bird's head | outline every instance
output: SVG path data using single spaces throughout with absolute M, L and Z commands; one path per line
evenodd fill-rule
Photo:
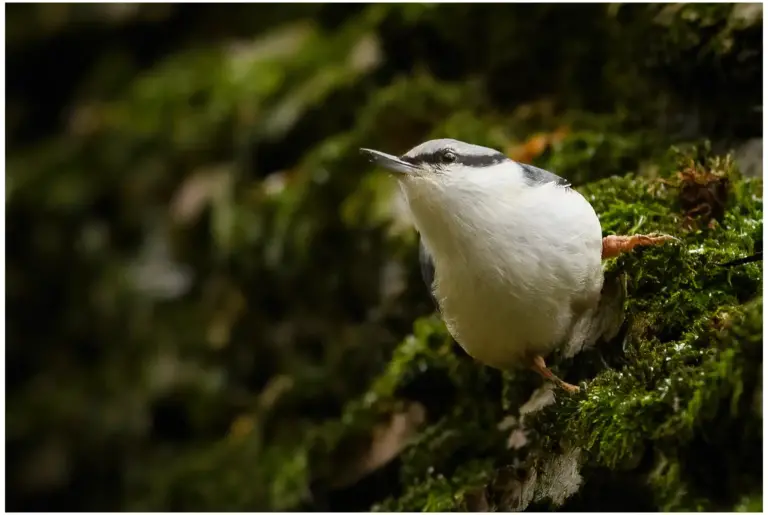
M 460 185 L 464 181 L 475 182 L 482 177 L 489 174 L 499 179 L 498 167 L 514 163 L 503 154 L 496 150 L 451 139 L 438 139 L 424 142 L 398 157 L 375 150 L 361 149 L 362 153 L 368 156 L 372 162 L 395 173 L 400 180 L 406 185 L 413 182 L 421 183 L 425 182 L 440 186 Z
M 423 234 L 445 233 L 458 226 L 469 224 L 468 218 L 476 213 L 481 218 L 494 216 L 492 212 L 498 202 L 510 200 L 524 183 L 519 166 L 502 153 L 496 150 L 451 139 L 435 139 L 418 145 L 399 157 L 375 150 L 360 149 L 373 163 L 392 172 L 398 180 L 418 229 Z
M 524 193 L 527 188 L 553 182 L 562 186 L 568 186 L 567 181 L 547 171 L 525 164 L 516 162 L 497 150 L 452 139 L 434 139 L 418 145 L 399 157 L 375 150 L 361 148 L 361 152 L 375 164 L 393 172 L 400 181 L 407 195 L 417 190 L 428 196 L 430 189 L 452 192 L 460 191 L 471 196 L 473 192 L 479 195 L 499 193 L 509 194 L 513 189 Z
M 567 182 L 556 175 L 541 169 L 514 161 L 497 150 L 452 139 L 436 139 L 420 144 L 399 157 L 375 150 L 360 149 L 373 163 L 390 171 L 397 177 L 408 203 L 418 229 L 423 234 L 432 235 L 449 232 L 460 227 L 469 228 L 471 232 L 481 232 L 511 216 L 511 210 L 517 207 L 525 211 L 527 206 L 559 198 L 550 194 L 551 189 L 540 187 L 552 183 L 551 187 L 567 186 Z

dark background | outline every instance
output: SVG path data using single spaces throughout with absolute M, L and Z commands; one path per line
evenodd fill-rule
M 392 478 L 323 500 L 301 479 L 307 466 L 294 451 L 317 428 L 339 417 L 346 402 L 365 391 L 417 317 L 433 311 L 419 277 L 413 234 L 403 224 L 387 178 L 370 170 L 356 152 L 361 145 L 399 154 L 429 137 L 447 135 L 502 149 L 517 158 L 548 167 L 578 183 L 634 169 L 675 142 L 708 139 L 718 148 L 736 147 L 762 135 L 762 10 L 760 5 L 441 5 L 291 4 L 271 5 L 13 4 L 6 8 L 6 297 L 7 303 L 6 396 L 7 505 L 10 510 L 365 509 L 393 492 Z M 549 135 L 542 149 L 530 138 L 533 134 Z

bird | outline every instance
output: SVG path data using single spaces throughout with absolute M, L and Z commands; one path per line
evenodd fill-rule
M 423 142 L 399 157 L 368 148 L 359 149 L 374 166 L 386 169 L 396 177 L 419 236 L 419 258 L 422 277 L 450 335 L 476 361 L 502 371 L 524 365 L 567 392 L 576 393 L 580 388 L 559 378 L 546 365 L 545 358 L 571 337 L 578 326 L 597 309 L 604 280 L 602 261 L 641 246 L 658 245 L 677 238 L 663 234 L 603 236 L 601 224 L 591 204 L 563 178 L 549 171 L 512 160 L 499 150 L 446 138 Z

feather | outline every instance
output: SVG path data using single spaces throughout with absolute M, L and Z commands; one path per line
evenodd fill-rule
M 553 182 L 560 186 L 569 187 L 570 185 L 569 181 L 551 172 L 528 164 L 518 163 L 518 165 L 522 168 L 524 176 L 529 185 L 541 185 Z
M 419 243 L 419 259 L 422 278 L 429 292 L 429 294 L 438 311 L 441 309 L 434 293 L 434 285 L 435 269 L 433 260 L 422 240 L 420 238 Z

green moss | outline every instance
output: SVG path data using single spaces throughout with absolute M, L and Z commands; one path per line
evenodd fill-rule
M 412 511 L 441 512 L 468 511 L 467 503 L 477 492 L 485 487 L 493 476 L 492 460 L 471 461 L 463 465 L 460 471 L 447 477 L 431 468 L 428 472 L 426 478 L 407 486 L 403 495 L 396 499 L 391 499 L 373 507 L 373 511 L 392 512 Z
M 668 137 L 656 132 L 636 128 L 628 116 L 620 113 L 608 115 L 586 115 L 580 112 L 574 112 L 558 117 L 557 123 L 569 129 L 562 140 L 556 141 L 541 155 L 535 159 L 534 164 L 553 171 L 567 178 L 574 184 L 578 185 L 608 177 L 637 171 L 651 173 L 654 166 L 664 158 L 664 150 L 670 142 Z
M 580 446 L 585 488 L 598 493 L 608 477 L 659 509 L 751 509 L 762 503 L 760 449 L 761 263 L 723 269 L 717 264 L 752 253 L 762 231 L 761 181 L 741 179 L 729 160 L 712 158 L 705 136 L 724 149 L 734 140 L 761 138 L 762 10 L 751 5 L 469 5 L 251 6 L 189 10 L 180 6 L 96 8 L 40 4 L 16 9 L 9 81 L 7 209 L 8 217 L 8 505 L 20 511 L 223 510 L 367 509 L 420 510 L 510 509 L 516 467 L 542 466 L 568 446 Z M 396 183 L 360 157 L 359 146 L 399 153 L 430 137 L 453 137 L 513 153 L 538 134 L 559 135 L 545 148 L 526 148 L 525 159 L 570 178 L 594 204 L 606 233 L 671 232 L 682 242 L 637 251 L 606 263 L 607 272 L 627 278 L 627 325 L 617 338 L 568 360 L 550 360 L 557 373 L 587 386 L 578 396 L 557 395 L 556 402 L 525 422 L 532 427 L 526 449 L 507 449 L 509 422 L 542 381 L 527 370 L 494 371 L 470 360 L 446 334 L 420 278 L 415 234 L 395 202 Z M 725 212 L 716 222 L 687 229 L 679 189 L 659 183 L 691 165 L 731 177 Z M 397 440 L 387 465 L 365 468 L 374 434 L 413 405 L 426 414 L 413 436 Z M 166 279 L 179 269 L 189 272 L 189 288 L 161 298 L 136 287 L 137 259 Z M 78 65 L 59 67 L 55 88 L 29 88 L 39 67 L 59 61 Z M 700 146 L 667 153 L 670 145 L 688 140 Z M 593 511 L 604 506 L 598 494 L 582 504 Z M 543 498 L 529 508 L 558 508 Z
M 237 511 L 244 510 L 251 506 L 272 506 L 277 510 L 289 509 L 297 506 L 307 499 L 309 479 L 308 455 L 306 446 L 284 445 L 278 444 L 266 449 L 262 448 L 258 432 L 226 439 L 210 447 L 189 449 L 183 460 L 168 457 L 155 463 L 141 463 L 145 468 L 136 468 L 136 474 L 141 470 L 150 470 L 148 476 L 132 477 L 131 486 L 144 493 L 131 501 L 131 509 L 146 510 L 162 502 L 180 511 L 192 510 L 201 505 L 215 505 L 227 510 Z M 241 479 L 245 474 L 251 483 L 251 488 L 243 489 Z M 259 467 L 252 467 L 255 462 L 261 463 Z M 223 471 L 219 474 L 213 474 L 216 470 Z
M 693 461 L 710 446 L 729 446 L 728 434 L 711 428 L 735 426 L 746 428 L 753 444 L 759 441 L 753 404 L 762 352 L 762 325 L 761 270 L 758 263 L 735 268 L 721 268 L 717 264 L 750 252 L 762 229 L 761 181 L 740 179 L 727 159 L 707 158 L 702 161 L 713 171 L 730 175 L 732 185 L 723 222 L 706 229 L 686 230 L 674 187 L 660 187 L 656 179 L 625 176 L 596 181 L 581 189 L 599 213 L 605 232 L 624 234 L 663 232 L 678 236 L 680 243 L 637 250 L 607 264 L 607 269 L 624 272 L 628 280 L 629 297 L 626 306 L 628 328 L 623 341 L 608 342 L 606 351 L 622 354 L 618 366 L 605 369 L 589 380 L 585 392 L 573 397 L 558 395 L 556 403 L 535 416 L 532 423 L 542 436 L 537 440 L 545 452 L 555 452 L 563 441 L 582 448 L 591 467 L 624 470 L 641 464 L 660 509 L 719 509 L 736 500 L 707 498 L 705 491 L 707 481 L 727 481 L 740 459 L 749 460 L 748 455 L 737 455 L 727 462 L 727 473 L 710 466 L 701 478 L 690 479 Z M 443 394 L 451 408 L 426 429 L 402 454 L 401 481 L 406 493 L 379 506 L 386 510 L 461 510 L 460 485 L 475 488 L 513 457 L 505 448 L 503 433 L 495 428 L 504 416 L 499 400 L 482 393 L 494 374 L 455 352 L 440 323 L 432 318 L 416 322 L 414 333 L 399 346 L 388 367 L 363 398 L 367 407 L 400 396 L 408 383 L 436 373 L 445 380 Z M 531 389 L 520 373 L 503 374 L 504 410 L 514 412 Z M 686 153 L 673 152 L 669 159 L 659 161 L 659 176 L 669 177 L 700 150 L 694 149 Z M 457 457 L 466 454 L 476 457 L 487 456 L 481 468 L 457 463 Z M 434 398 L 422 398 L 428 410 L 438 407 Z M 743 488 L 729 490 L 748 492 L 748 480 Z M 708 441 L 715 434 L 720 441 Z
M 623 256 L 610 265 L 625 270 L 630 281 L 627 313 L 631 321 L 628 335 L 623 343 L 624 366 L 604 371 L 592 380 L 584 396 L 572 404 L 573 416 L 564 421 L 570 441 L 590 451 L 590 459 L 607 468 L 621 468 L 653 448 L 655 467 L 650 479 L 663 509 L 677 509 L 703 502 L 704 494 L 685 484 L 686 461 L 693 442 L 713 426 L 736 418 L 750 424 L 754 416 L 751 400 L 758 385 L 757 374 L 762 358 L 762 323 L 761 270 L 759 264 L 730 269 L 717 264 L 752 252 L 754 242 L 762 236 L 762 216 L 761 181 L 734 180 L 725 219 L 713 229 L 684 231 L 673 191 L 656 192 L 651 181 L 629 177 L 602 180 L 583 189 L 599 213 L 605 231 L 622 234 L 664 232 L 680 237 L 681 244 L 647 249 Z M 726 440 L 707 444 L 713 446 L 730 444 Z M 729 327 L 722 332 L 715 329 L 725 324 Z M 710 165 L 727 161 L 709 161 Z
M 745 496 L 741 499 L 735 507 L 733 511 L 740 512 L 744 512 L 757 513 L 763 511 L 763 498 L 762 493 L 758 493 L 760 494 L 756 494 Z

